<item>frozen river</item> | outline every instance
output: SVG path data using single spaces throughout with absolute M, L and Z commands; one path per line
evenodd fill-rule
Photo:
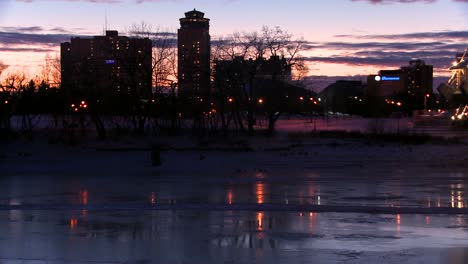
M 369 145 L 352 142 L 324 142 L 286 150 L 268 151 L 263 147 L 248 153 L 226 152 L 170 151 L 162 153 L 163 167 L 152 167 L 146 151 L 97 151 L 92 148 L 63 149 L 53 145 L 45 153 L 43 148 L 13 145 L 5 147 L 0 165 L 0 263 L 247 263 L 468 263 L 467 172 L 460 154 L 466 151 L 465 146 L 422 146 L 418 147 Z M 443 151 L 445 159 L 433 159 Z

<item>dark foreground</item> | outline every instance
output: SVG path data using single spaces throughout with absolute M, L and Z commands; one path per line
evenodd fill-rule
M 369 144 L 354 140 L 305 140 L 300 144 L 288 142 L 285 138 L 252 143 L 253 151 L 247 152 L 196 150 L 161 152 L 162 166 L 153 168 L 147 150 L 116 147 L 108 149 L 93 145 L 66 147 L 57 145 L 16 143 L 3 146 L 0 164 L 0 263 L 316 263 L 468 263 L 468 223 L 466 189 L 468 178 L 464 157 L 468 147 L 461 145 L 435 145 L 405 146 L 393 144 Z

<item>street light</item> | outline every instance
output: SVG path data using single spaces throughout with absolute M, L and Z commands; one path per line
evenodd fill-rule
M 430 94 L 426 94 L 424 98 L 424 110 L 427 110 L 427 100 L 430 96 Z
M 259 104 L 263 104 L 264 102 L 265 101 L 261 98 L 259 98 L 258 101 Z

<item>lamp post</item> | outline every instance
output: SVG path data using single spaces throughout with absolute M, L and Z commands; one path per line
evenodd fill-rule
M 430 94 L 425 94 L 424 99 L 424 108 L 425 112 L 427 109 L 427 100 L 430 96 Z

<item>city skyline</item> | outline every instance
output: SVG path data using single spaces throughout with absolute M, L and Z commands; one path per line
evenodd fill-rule
M 293 34 L 295 38 L 305 38 L 308 49 L 302 54 L 309 62 L 309 75 L 346 76 L 376 74 L 380 69 L 397 68 L 414 58 L 419 58 L 434 66 L 435 76 L 448 75 L 446 71 L 454 57 L 455 52 L 462 52 L 468 44 L 467 19 L 468 1 L 452 0 L 427 1 L 390 1 L 343 0 L 306 2 L 302 1 L 286 4 L 279 1 L 256 1 L 252 3 L 245 0 L 211 2 L 207 0 L 201 1 L 155 1 L 133 0 L 74 1 L 58 0 L 13 0 L 0 3 L 0 60 L 10 67 L 0 78 L 12 71 L 24 71 L 32 77 L 38 72 L 46 54 L 54 55 L 59 53 L 60 43 L 70 38 L 71 35 L 101 35 L 107 21 L 107 28 L 118 30 L 123 34 L 133 24 L 143 21 L 175 34 L 182 14 L 194 8 L 203 12 L 211 19 L 211 32 L 212 40 L 236 31 L 248 31 L 259 30 L 262 25 L 277 26 Z

